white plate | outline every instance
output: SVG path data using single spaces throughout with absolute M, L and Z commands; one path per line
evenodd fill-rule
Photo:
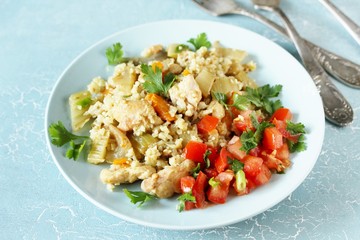
M 251 31 L 234 26 L 215 22 L 186 20 L 177 20 L 151 23 L 128 29 L 115 34 L 97 43 L 85 51 L 71 63 L 59 78 L 53 90 L 48 103 L 45 122 L 46 130 L 52 122 L 62 121 L 66 127 L 70 127 L 69 111 L 67 99 L 70 94 L 77 91 L 83 90 L 93 77 L 98 76 L 107 77 L 110 73 L 107 68 L 107 61 L 105 55 L 106 48 L 117 42 L 121 42 L 126 56 L 139 56 L 142 50 L 154 44 L 186 43 L 189 38 L 197 36 L 200 32 L 205 32 L 211 42 L 219 40 L 224 46 L 247 50 L 251 58 L 257 63 L 258 68 L 251 76 L 257 80 L 260 85 L 267 84 L 283 84 L 283 89 L 280 97 L 284 105 L 292 110 L 295 116 L 295 120 L 304 123 L 307 129 L 306 141 L 308 146 L 306 151 L 292 155 L 292 165 L 286 174 L 274 175 L 269 183 L 254 190 L 251 194 L 240 197 L 230 197 L 225 205 L 214 205 L 205 209 L 198 209 L 180 213 L 176 211 L 177 202 L 176 197 L 152 202 L 139 208 L 129 202 L 128 198 L 124 194 L 119 186 L 115 192 L 108 191 L 105 186 L 99 179 L 99 173 L 104 166 L 97 166 L 86 163 L 83 159 L 75 161 L 64 158 L 65 150 L 51 145 L 46 131 L 47 143 L 54 161 L 65 179 L 82 195 L 91 202 L 102 209 L 116 216 L 131 222 L 148 226 L 167 229 L 186 230 L 211 228 L 227 225 L 241 221 L 263 212 L 281 201 L 294 191 L 304 180 L 313 168 L 321 149 L 324 133 L 324 117 L 321 99 L 310 77 L 299 62 L 283 49 L 267 39 Z M 129 189 L 139 189 L 137 185 L 129 186 Z

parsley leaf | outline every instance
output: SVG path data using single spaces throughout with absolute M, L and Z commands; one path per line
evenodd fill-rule
M 122 46 L 120 43 L 116 43 L 114 44 L 113 44 L 112 48 L 110 47 L 106 49 L 106 56 L 110 65 L 115 65 L 120 63 L 123 62 L 123 55 Z
M 290 134 L 301 134 L 305 133 L 305 126 L 301 123 L 295 123 L 290 121 L 286 121 L 286 130 L 290 132 Z
M 232 106 L 233 106 L 240 110 L 245 110 L 249 109 L 250 101 L 246 95 L 234 94 L 233 97 L 233 102 Z
M 230 169 L 234 171 L 234 173 L 236 173 L 241 170 L 243 169 L 244 165 L 243 163 L 238 160 L 230 158 L 231 157 L 227 157 L 228 164 L 230 165 Z
M 175 75 L 172 73 L 165 74 L 164 81 L 163 83 L 161 68 L 155 67 L 155 72 L 152 67 L 152 66 L 144 64 L 141 65 L 141 70 L 144 75 L 145 82 L 143 84 L 144 89 L 148 92 L 151 93 L 157 93 L 165 97 L 167 97 L 168 93 L 168 91 L 172 85 L 175 80 Z
M 288 140 L 288 144 L 289 150 L 291 153 L 298 152 L 300 152 L 306 150 L 307 147 L 305 142 L 305 138 L 303 134 L 302 133 L 299 137 L 297 142 L 295 142 Z
M 259 144 L 263 137 L 263 133 L 265 129 L 266 128 L 274 125 L 270 122 L 264 121 L 260 123 L 259 123 L 253 113 L 250 117 L 253 125 L 256 129 L 255 131 L 250 130 L 244 131 L 240 137 L 240 140 L 243 146 L 239 149 L 244 151 L 247 153 L 252 149 L 256 147 Z
M 51 143 L 55 145 L 56 146 L 60 147 L 69 142 L 73 140 L 79 139 L 90 138 L 87 136 L 81 136 L 75 135 L 70 132 L 66 129 L 61 121 L 58 121 L 58 123 L 53 123 L 49 126 L 48 130 L 50 135 L 51 141 Z
M 247 99 L 257 107 L 262 108 L 271 115 L 272 113 L 282 106 L 281 101 L 279 100 L 273 101 L 269 98 L 273 98 L 278 96 L 282 89 L 282 85 L 276 85 L 272 87 L 268 84 L 261 87 L 255 88 L 246 87 Z
M 133 204 L 139 203 L 138 207 L 142 206 L 144 203 L 154 199 L 156 199 L 156 197 L 155 196 L 148 193 L 147 193 L 140 191 L 130 191 L 126 189 L 123 189 L 123 191 Z
M 188 42 L 192 44 L 194 46 L 195 50 L 197 50 L 204 46 L 204 47 L 209 48 L 211 47 L 211 43 L 208 41 L 206 33 L 200 33 L 196 38 L 192 38 L 187 41 Z
M 184 193 L 179 197 L 176 199 L 180 202 L 179 203 L 177 206 L 177 210 L 180 212 L 182 212 L 185 208 L 185 202 L 187 201 L 194 202 L 195 204 L 196 200 L 194 196 L 193 196 L 191 192 L 187 192 L 189 193 Z
M 226 94 L 219 92 L 212 92 L 212 96 L 222 105 L 226 108 L 224 109 L 228 109 L 227 101 L 227 97 Z
M 66 153 L 66 157 L 69 159 L 73 159 L 75 161 L 77 160 L 84 147 L 86 143 L 86 140 L 85 140 L 80 144 L 75 144 L 75 143 L 72 139 L 70 142 L 70 147 L 67 151 Z

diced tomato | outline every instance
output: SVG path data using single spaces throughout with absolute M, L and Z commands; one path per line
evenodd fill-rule
M 204 172 L 209 179 L 212 177 L 216 177 L 218 174 L 217 170 L 213 168 L 207 168 L 203 170 L 205 171 Z
M 228 168 L 229 164 L 228 163 L 228 157 L 231 158 L 233 158 L 232 154 L 224 147 L 223 147 L 220 152 L 220 154 L 218 158 L 216 159 L 215 164 L 215 168 L 219 174 L 220 173 L 224 171 L 224 170 Z
M 207 176 L 201 171 L 200 171 L 195 181 L 192 191 L 193 196 L 194 196 L 196 201 L 195 206 L 198 208 L 204 208 L 206 205 L 205 188 L 207 187 L 208 181 Z
M 287 108 L 280 108 L 276 110 L 270 119 L 271 122 L 274 119 L 280 120 L 281 121 L 292 120 L 292 115 L 291 111 Z
M 180 179 L 180 185 L 182 193 L 186 193 L 191 192 L 192 189 L 195 183 L 195 178 L 191 176 L 185 176 Z
M 189 141 L 185 147 L 184 152 L 185 150 L 185 158 L 189 159 L 195 162 L 196 163 L 203 163 L 204 161 L 203 157 L 207 149 L 207 145 L 203 143 L 194 141 Z
M 294 142 L 297 142 L 300 135 L 298 134 L 294 135 L 290 134 L 290 132 L 286 130 L 286 123 L 287 122 L 276 119 L 273 119 L 272 122 L 275 126 L 280 132 L 283 136 L 284 137 Z
M 259 173 L 261 169 L 261 165 L 263 164 L 263 159 L 259 157 L 255 157 L 250 155 L 246 155 L 243 160 L 244 160 L 244 167 L 243 169 L 247 177 L 250 176 L 250 177 L 254 177 Z
M 283 136 L 280 132 L 276 127 L 269 127 L 264 129 L 263 138 L 262 143 L 265 148 L 268 149 L 274 150 L 281 147 L 283 144 Z
M 290 156 L 290 153 L 288 145 L 285 141 L 284 143 L 280 148 L 276 149 L 276 157 L 280 159 L 281 160 L 288 160 Z
M 234 115 L 238 117 L 236 117 L 233 122 L 233 127 L 234 125 L 235 130 L 239 131 L 240 134 L 248 129 L 254 130 L 250 116 L 253 111 L 251 110 L 247 110 L 245 111 L 240 111 L 238 115 Z
M 264 164 L 262 164 L 260 168 L 260 172 L 256 175 L 254 179 L 254 183 L 258 186 L 262 185 L 268 182 L 270 179 L 272 175 L 268 167 Z
M 209 115 L 205 115 L 197 124 L 197 128 L 200 134 L 207 134 L 213 130 L 216 129 L 218 122 L 219 124 L 219 119 L 215 117 Z
M 240 149 L 242 146 L 242 144 L 238 136 L 235 136 L 228 142 L 227 149 L 233 156 L 239 160 L 241 160 L 246 156 L 246 152 Z
M 259 157 L 262 150 L 261 149 L 259 146 L 257 146 L 249 151 L 249 155 L 257 157 Z
M 227 171 L 219 173 L 214 179 L 215 181 L 219 182 L 219 184 L 215 186 L 210 186 L 208 192 L 207 190 L 207 194 L 208 200 L 214 203 L 218 203 L 221 204 L 225 203 L 229 192 L 229 188 L 230 184 L 234 177 L 234 175 L 233 171 L 229 170 L 227 170 Z
M 278 172 L 282 172 L 283 171 L 290 166 L 290 161 L 288 158 L 280 159 L 275 155 L 277 155 L 277 151 L 275 150 L 271 152 L 264 151 L 263 150 L 261 154 L 263 159 L 264 159 L 264 163 L 270 170 L 274 170 Z

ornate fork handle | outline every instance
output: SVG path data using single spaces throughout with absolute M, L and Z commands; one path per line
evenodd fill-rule
M 314 44 L 309 41 L 305 40 L 313 55 L 327 72 L 342 82 L 349 86 L 356 88 L 360 88 L 360 65 L 328 51 Z M 261 15 L 254 12 L 251 12 L 241 8 L 237 8 L 230 13 L 242 15 L 252 18 L 264 24 L 273 29 L 284 36 L 289 37 L 285 29 L 274 22 Z

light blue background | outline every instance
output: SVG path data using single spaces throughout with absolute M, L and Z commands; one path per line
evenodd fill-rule
M 59 75 L 76 56 L 94 43 L 111 34 L 129 27 L 149 22 L 170 19 L 192 19 L 215 20 L 244 27 L 261 34 L 281 45 L 296 57 L 295 49 L 288 41 L 264 26 L 246 17 L 232 16 L 217 18 L 209 15 L 198 8 L 188 0 L 134 0 L 130 1 L 120 0 L 55 1 L 35 0 L 0 0 L 0 122 L 0 239 L 270 239 L 360 239 L 360 123 L 359 119 L 360 99 L 360 90 L 353 89 L 336 82 L 337 86 L 348 99 L 354 110 L 355 116 L 353 124 L 345 128 L 339 128 L 327 123 L 323 149 L 314 169 L 300 187 L 286 199 L 271 209 L 257 216 L 237 224 L 216 229 L 197 231 L 168 231 L 141 226 L 121 220 L 99 209 L 81 196 L 67 183 L 53 163 L 45 143 L 44 117 L 46 104 L 51 91 Z M 360 47 L 321 4 L 315 0 L 294 1 L 283 0 L 282 6 L 303 36 L 325 48 L 350 59 L 360 64 Z M 356 22 L 360 24 L 360 2 L 356 0 L 334 0 L 334 2 Z M 242 4 L 251 9 L 250 1 L 241 0 Z M 263 13 L 276 21 L 276 17 Z

